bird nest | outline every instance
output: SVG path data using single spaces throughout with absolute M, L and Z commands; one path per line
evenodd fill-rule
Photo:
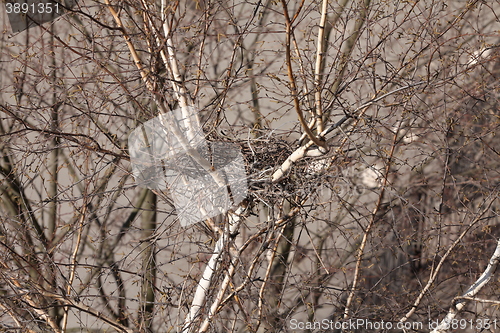
M 249 202 L 264 202 L 265 204 L 272 205 L 279 203 L 285 198 L 291 198 L 300 193 L 304 194 L 305 192 L 314 191 L 319 182 L 325 181 L 324 174 L 314 173 L 311 169 L 317 159 L 321 161 L 326 157 L 316 158 L 304 158 L 298 161 L 286 172 L 285 176 L 278 182 L 271 182 L 272 176 L 282 165 L 291 154 L 295 151 L 297 147 L 282 139 L 269 137 L 254 138 L 245 140 L 232 140 L 227 137 L 222 137 L 212 132 L 207 138 L 209 141 L 230 142 L 239 146 L 244 159 L 247 177 L 248 195 Z
M 273 173 L 280 168 L 287 158 L 293 153 L 294 149 L 289 142 L 278 139 L 255 139 L 250 141 L 240 142 L 238 143 L 242 149 L 247 168 L 249 196 L 250 201 L 259 201 L 264 202 L 270 205 L 276 203 L 280 202 L 285 198 L 289 198 L 298 192 L 296 191 L 304 185 L 303 181 L 309 181 L 304 178 L 304 171 L 308 163 L 304 160 L 297 163 L 287 171 L 286 177 L 277 182 L 271 182 Z

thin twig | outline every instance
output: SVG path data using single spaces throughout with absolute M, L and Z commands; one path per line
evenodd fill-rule
M 340 121 L 330 126 L 319 135 L 325 138 L 327 134 L 345 124 L 350 119 L 360 119 L 361 115 L 365 113 L 369 107 L 381 100 L 395 93 L 415 87 L 426 83 L 428 82 L 418 82 L 401 87 L 377 97 L 374 97 L 357 108 L 350 113 L 349 117 L 347 116 L 343 117 Z M 313 141 L 309 141 L 309 142 L 295 150 L 282 164 L 273 174 L 271 178 L 273 183 L 279 181 L 292 166 L 296 162 L 301 159 L 308 156 L 318 156 L 324 153 L 320 151 L 316 152 L 309 149 L 314 143 Z M 341 151 L 338 148 L 337 151 Z
M 196 133 L 196 130 L 191 121 L 197 122 L 198 115 L 188 106 L 182 104 L 188 101 L 180 98 L 179 102 L 184 118 L 189 129 L 186 136 L 176 122 L 170 117 L 161 117 L 160 120 L 164 132 L 168 128 L 174 135 L 183 149 L 184 152 L 188 155 L 211 176 L 218 186 L 224 187 L 227 185 L 225 180 L 217 170 L 188 142 L 201 133 Z M 158 107 L 163 113 L 167 113 L 167 107 L 157 97 L 155 93 L 154 87 L 130 38 L 124 27 L 122 22 L 118 14 L 108 0 L 105 0 L 107 5 L 123 35 L 130 52 L 145 84 L 149 90 Z M 178 78 L 178 71 L 177 67 L 170 63 L 173 75 Z M 179 92 L 178 97 L 186 96 L 185 92 L 178 86 Z M 166 32 L 170 33 L 168 25 L 164 23 L 164 28 Z M 170 60 L 175 63 L 175 56 L 173 55 Z M 170 38 L 166 41 L 173 47 Z M 164 60 L 168 62 L 167 58 L 164 54 Z M 169 52 L 174 50 L 170 49 Z
M 87 313 L 93 315 L 93 316 L 102 320 L 121 332 L 130 333 L 134 333 L 134 330 L 128 328 L 118 323 L 112 319 L 104 315 L 100 312 L 80 302 L 74 301 L 70 299 L 57 294 L 41 290 L 37 291 L 43 296 L 52 298 L 58 301 L 65 306 L 75 308 L 79 310 Z
M 319 27 L 317 45 L 317 50 L 315 68 L 315 104 L 317 124 L 317 132 L 320 133 L 323 131 L 323 124 L 322 99 L 321 93 L 322 87 L 321 88 L 322 81 L 322 71 L 324 67 L 324 54 L 326 51 L 326 36 L 325 32 L 327 21 L 327 16 L 328 0 L 323 0 L 322 4 L 321 13 L 321 17 Z
M 170 73 L 172 77 L 170 81 L 180 107 L 182 114 L 187 126 L 186 136 L 192 141 L 197 135 L 201 135 L 198 132 L 200 126 L 196 126 L 199 122 L 198 113 L 191 113 L 189 107 L 193 105 L 190 99 L 186 89 L 183 84 L 182 76 L 181 76 L 177 59 L 172 39 L 172 34 L 170 25 L 167 19 L 166 10 L 166 4 L 165 0 L 162 0 L 161 5 L 161 14 L 164 37 L 160 38 L 160 33 L 154 24 L 149 12 L 149 7 L 147 1 L 142 0 L 142 2 L 148 22 L 153 32 L 164 65 Z M 167 52 L 163 49 L 165 45 Z
M 474 297 L 462 296 L 458 296 L 453 299 L 453 302 L 460 300 L 466 300 L 490 304 L 500 305 L 500 301 L 491 300 L 478 298 Z
M 29 287 L 27 288 L 23 287 L 23 284 L 15 277 L 11 275 L 5 277 L 2 272 L 2 280 L 12 288 L 18 298 L 24 300 L 30 307 L 41 319 L 45 320 L 55 333 L 62 333 L 62 332 L 58 325 L 52 317 L 48 314 L 46 310 L 46 306 L 42 306 L 36 303 L 31 294 Z M 8 271 L 10 271 L 9 267 L 3 260 L 0 261 L 0 265 Z
M 75 277 L 77 264 L 77 255 L 81 244 L 84 222 L 86 216 L 87 208 L 87 202 L 84 202 L 81 214 L 78 223 L 77 230 L 77 237 L 75 245 L 72 253 L 70 259 L 70 270 L 66 288 L 66 295 L 68 296 L 71 294 L 72 286 Z M 64 307 L 64 313 L 63 318 L 61 326 L 63 333 L 66 329 L 68 316 L 68 307 Z
M 185 319 L 182 333 L 188 333 L 192 328 L 194 320 L 198 318 L 201 309 L 210 290 L 210 286 L 212 282 L 213 275 L 217 268 L 220 258 L 225 247 L 226 247 L 231 235 L 237 231 L 242 220 L 242 215 L 246 207 L 241 206 L 233 213 L 228 213 L 228 223 L 222 236 L 218 240 L 216 244 L 212 255 L 197 286 L 189 312 Z
M 130 37 L 126 31 L 119 15 L 111 4 L 109 0 L 105 0 L 105 2 L 116 23 L 121 31 L 134 62 L 140 73 L 141 77 L 149 90 L 154 92 L 154 86 L 149 77 L 147 71 L 144 66 L 132 42 Z
M 302 55 L 301 55 L 299 46 L 296 39 L 295 34 L 292 33 L 292 40 L 294 47 L 295 52 L 299 66 L 299 73 L 302 78 L 303 92 L 303 96 L 306 104 L 313 109 L 313 105 L 311 103 L 309 96 L 309 91 L 307 83 L 307 78 L 305 74 L 305 67 Z M 313 112 L 311 112 L 313 116 L 308 125 L 309 128 L 313 128 L 316 123 L 316 118 Z M 298 141 L 301 142 L 307 135 L 305 132 Z
M 272 250 L 268 265 L 263 282 L 259 290 L 258 311 L 257 319 L 258 317 L 257 328 L 258 329 L 262 322 L 263 308 L 264 292 L 270 277 L 275 260 L 279 244 L 284 231 L 286 227 L 285 223 L 281 228 L 275 241 L 275 244 Z
M 226 273 L 223 281 L 216 296 L 214 301 L 210 307 L 209 313 L 200 327 L 197 333 L 202 333 L 206 331 L 209 327 L 209 325 L 212 321 L 212 319 L 218 311 L 226 291 L 236 270 L 236 267 L 239 261 L 240 255 L 240 250 L 235 255 L 231 256 L 230 263 L 229 267 Z
M 16 314 L 13 313 L 11 309 L 8 308 L 1 303 L 0 304 L 0 309 L 1 309 L 10 316 L 17 326 L 16 329 L 19 328 L 19 330 L 21 329 L 25 329 L 30 333 L 34 333 L 36 332 L 28 328 L 24 328 L 22 327 L 20 322 L 17 317 Z
M 348 64 L 357 41 L 362 31 L 363 25 L 366 23 L 370 5 L 372 0 L 359 0 L 362 2 L 362 8 L 360 13 L 360 17 L 357 19 L 351 35 L 349 37 L 345 42 L 345 47 L 341 54 L 337 63 L 337 71 L 335 80 L 330 89 L 330 91 L 333 97 L 332 101 L 336 100 L 336 96 L 338 92 L 340 86 L 343 81 L 344 75 Z M 328 112 L 324 114 L 324 117 L 328 117 L 329 111 L 329 107 L 324 109 Z M 343 5 L 345 6 L 346 2 Z
M 489 303 L 500 304 L 499 302 L 475 299 L 474 297 L 491 279 L 500 261 L 500 238 L 497 242 L 497 246 L 493 254 L 490 259 L 487 267 L 483 273 L 469 289 L 460 297 L 456 297 L 453 301 L 454 305 L 450 308 L 448 313 L 444 319 L 440 323 L 431 333 L 443 333 L 449 330 L 450 327 L 453 320 L 456 316 L 466 305 L 468 300 L 479 301 Z
M 439 262 L 432 274 L 431 274 L 427 283 L 413 304 L 412 308 L 398 321 L 403 322 L 407 321 L 410 317 L 416 310 L 424 296 L 425 296 L 437 277 L 444 263 L 455 248 L 462 240 L 469 231 L 475 224 L 481 220 L 483 216 L 491 206 L 496 199 L 495 196 L 489 203 L 483 211 L 479 214 L 450 246 Z M 497 249 L 495 252 L 499 249 L 497 245 Z M 470 294 L 465 296 L 471 296 Z
M 356 263 L 352 285 L 349 292 L 345 307 L 344 314 L 344 320 L 350 316 L 350 306 L 354 298 L 356 292 L 357 284 L 361 270 L 361 265 L 364 254 L 364 251 L 371 231 L 377 219 L 377 215 L 381 207 L 385 192 L 388 182 L 388 178 L 393 158 L 395 151 L 397 145 L 398 133 L 395 133 L 393 139 L 393 143 L 387 160 L 385 172 L 383 179 L 382 185 L 379 196 L 375 207 L 372 212 L 370 221 L 367 227 L 364 231 L 363 236 L 358 252 L 357 256 Z
M 290 19 L 286 2 L 287 1 L 283 0 L 281 1 L 286 23 L 286 36 L 285 49 L 287 70 L 289 79 L 290 87 L 291 92 L 294 103 L 295 109 L 299 120 L 304 130 L 308 136 L 311 141 L 318 146 L 323 148 L 325 153 L 328 149 L 326 143 L 322 140 L 314 135 L 308 125 L 303 115 L 298 97 L 298 93 L 292 66 L 291 57 L 291 36 L 293 32 L 293 28 L 292 25 L 293 21 L 297 16 L 300 10 L 300 7 L 295 14 L 293 20 Z M 304 0 L 302 2 L 303 5 Z

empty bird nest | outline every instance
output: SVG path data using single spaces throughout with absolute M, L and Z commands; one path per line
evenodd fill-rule
M 231 140 L 226 137 L 209 137 L 208 140 L 213 141 L 220 141 L 231 142 L 239 147 L 243 155 L 246 168 L 248 191 L 248 199 L 253 202 L 263 202 L 271 205 L 280 202 L 285 198 L 291 198 L 295 195 L 307 191 L 313 192 L 319 182 L 324 183 L 329 178 L 327 165 L 323 170 L 315 170 L 311 171 L 311 167 L 325 160 L 332 160 L 326 155 L 319 158 L 305 158 L 300 160 L 287 170 L 284 177 L 279 181 L 274 183 L 271 180 L 273 174 L 294 151 L 298 147 L 282 139 L 270 137 L 255 138 L 244 140 Z

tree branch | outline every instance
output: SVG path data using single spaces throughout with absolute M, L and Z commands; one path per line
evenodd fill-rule
M 344 117 L 336 123 L 330 126 L 319 135 L 325 138 L 327 134 L 343 125 L 347 122 L 347 126 L 351 123 L 347 120 L 359 119 L 361 115 L 365 113 L 368 108 L 383 99 L 398 92 L 422 85 L 428 82 L 420 82 L 411 84 L 401 87 L 377 97 L 374 97 L 351 112 L 349 116 Z M 271 178 L 273 183 L 279 181 L 292 166 L 297 161 L 305 157 L 321 156 L 324 152 L 309 149 L 315 142 L 310 141 L 306 144 L 298 148 L 291 154 L 273 174 Z
M 313 143 L 322 148 L 323 148 L 324 152 L 328 151 L 326 143 L 321 139 L 317 137 L 313 134 L 306 121 L 303 115 L 300 105 L 295 79 L 293 72 L 292 64 L 291 59 L 291 36 L 293 33 L 293 29 L 292 24 L 295 19 L 299 13 L 300 9 L 295 13 L 293 20 L 290 19 L 286 2 L 285 0 L 281 1 L 283 8 L 284 14 L 286 22 L 286 40 L 285 44 L 286 62 L 291 92 L 294 103 L 295 109 L 299 120 L 305 132 Z
M 230 239 L 231 235 L 237 231 L 242 220 L 242 215 L 246 207 L 241 206 L 233 213 L 228 212 L 228 224 L 225 228 L 224 232 L 218 240 L 216 244 L 212 255 L 199 282 L 188 314 L 185 319 L 182 333 L 187 333 L 192 329 L 194 321 L 200 315 L 200 311 L 205 302 L 205 300 L 208 295 L 212 281 L 213 275 L 217 268 L 220 258 Z
M 399 321 L 403 322 L 407 321 L 410 317 L 415 312 L 421 301 L 432 285 L 436 279 L 444 263 L 458 244 L 460 243 L 465 236 L 474 225 L 480 221 L 483 216 L 491 206 L 496 199 L 496 198 L 491 199 L 489 203 L 483 210 L 469 225 L 450 246 L 439 262 L 437 266 L 430 276 L 428 281 L 413 304 L 411 310 L 402 317 Z M 492 258 L 498 260 L 497 251 L 500 251 L 498 245 Z M 468 296 L 473 296 L 476 294 L 467 294 L 467 292 L 463 295 Z M 484 273 L 476 283 L 482 280 Z M 496 266 L 498 263 L 497 261 L 493 261 Z M 452 307 L 449 312 L 454 311 Z M 493 263 L 491 258 L 489 263 Z M 472 287 L 467 291 L 469 292 Z M 442 323 L 447 319 L 445 318 Z M 481 285 L 480 289 L 481 287 L 485 285 Z
M 448 331 L 451 326 L 452 321 L 467 304 L 467 300 L 477 301 L 496 304 L 500 304 L 500 302 L 476 299 L 473 296 L 477 295 L 482 288 L 490 281 L 494 274 L 500 261 L 500 239 L 499 239 L 495 250 L 489 261 L 488 265 L 483 273 L 476 281 L 461 297 L 456 297 L 453 301 L 454 304 L 451 306 L 447 315 L 431 333 L 444 333 Z

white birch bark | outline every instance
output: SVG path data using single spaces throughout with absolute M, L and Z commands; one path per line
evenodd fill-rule
M 495 251 L 491 257 L 489 261 L 488 265 L 483 273 L 476 281 L 473 285 L 469 287 L 462 297 L 457 297 L 458 301 L 454 300 L 455 304 L 453 304 L 449 310 L 448 314 L 446 316 L 435 329 L 432 330 L 431 333 L 443 333 L 448 332 L 451 326 L 452 321 L 458 314 L 467 304 L 467 299 L 465 298 L 470 298 L 478 294 L 480 291 L 492 278 L 500 260 L 500 240 L 499 238 Z

